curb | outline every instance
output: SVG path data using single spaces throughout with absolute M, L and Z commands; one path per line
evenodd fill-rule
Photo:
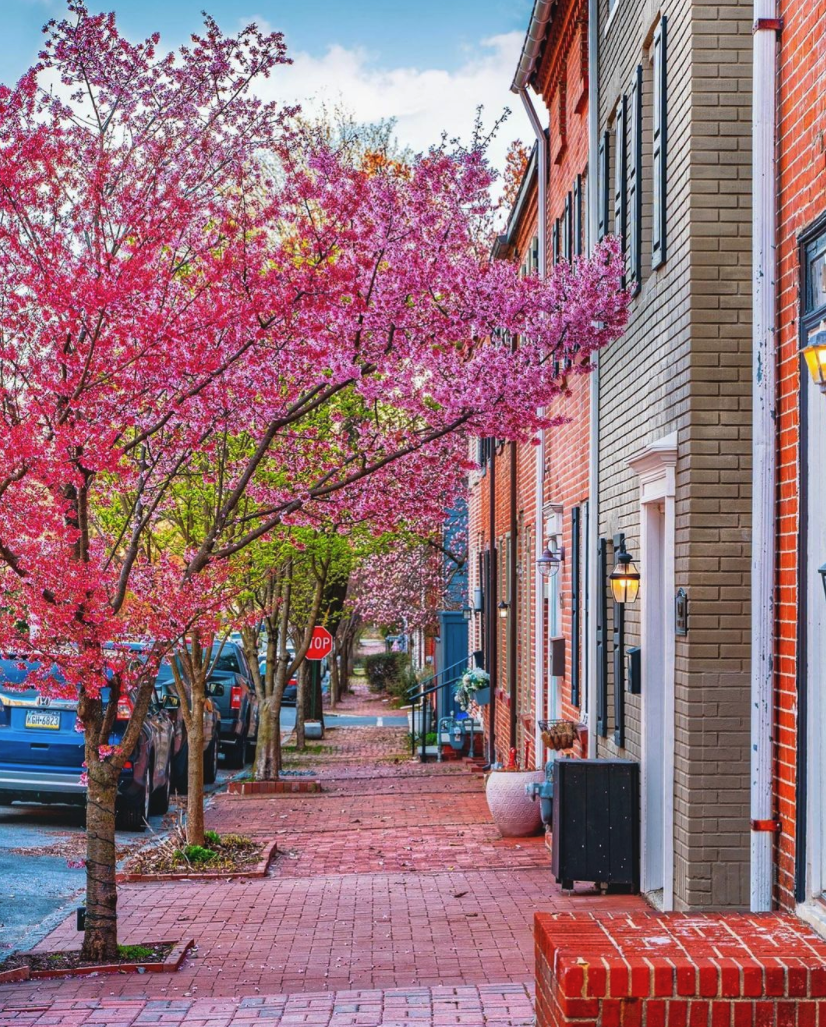
M 176 873 L 151 874 L 120 872 L 116 875 L 116 883 L 147 883 L 186 880 L 200 881 L 219 880 L 230 880 L 242 878 L 256 878 L 266 876 L 269 866 L 277 851 L 277 842 L 273 840 L 266 845 L 262 851 L 260 860 L 253 868 L 243 871 L 209 872 L 199 873 L 195 871 Z
M 174 945 L 163 962 L 104 964 L 75 968 L 48 970 L 31 970 L 28 966 L 0 972 L 0 983 L 7 983 L 30 980 L 88 976 L 94 974 L 105 974 L 151 972 L 155 973 L 166 972 L 176 972 L 183 962 L 189 949 L 195 945 L 193 938 L 183 941 L 162 943 Z
M 316 780 L 280 780 L 276 781 L 231 781 L 227 787 L 226 794 L 239 796 L 250 796 L 272 794 L 305 794 L 321 792 L 323 789 L 320 782 Z

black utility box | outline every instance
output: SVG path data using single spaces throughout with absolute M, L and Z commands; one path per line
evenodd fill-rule
M 638 892 L 640 879 L 639 764 L 631 760 L 561 758 L 554 762 L 552 871 L 561 887 L 571 889 L 575 881 L 593 882 L 616 891 Z

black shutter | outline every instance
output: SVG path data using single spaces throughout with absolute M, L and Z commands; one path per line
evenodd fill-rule
M 602 240 L 608 233 L 609 228 L 610 192 L 610 134 L 606 129 L 603 133 L 599 146 L 598 163 L 598 240 Z
M 583 252 L 582 225 L 582 175 L 578 174 L 576 177 L 573 190 L 573 233 L 574 245 L 573 250 L 574 256 L 581 256 Z
M 616 139 L 615 168 L 614 203 L 614 233 L 621 238 L 623 254 L 626 250 L 625 240 L 627 229 L 627 209 L 626 205 L 627 189 L 626 121 L 627 99 L 624 94 L 620 100 L 617 108 L 615 129 Z
M 572 526 L 572 548 L 571 559 L 572 563 L 571 610 L 571 700 L 573 706 L 580 706 L 580 628 L 581 606 L 580 569 L 580 545 L 581 511 L 579 507 L 574 507 L 571 512 Z
M 554 222 L 553 227 L 552 244 L 553 264 L 556 265 L 558 263 L 560 255 L 560 228 L 559 219 L 557 218 Z
M 570 262 L 573 256 L 573 205 L 572 194 L 569 192 L 566 197 L 565 203 L 564 220 L 564 239 L 565 259 Z
M 596 668 L 597 678 L 597 732 L 600 737 L 607 737 L 608 730 L 607 725 L 608 708 L 607 613 L 606 583 L 607 573 L 607 539 L 599 538 L 598 553 L 597 583 L 598 591 L 596 632 L 597 640 L 597 664 Z
M 628 232 L 629 284 L 633 295 L 637 295 L 641 288 L 641 275 L 642 177 L 642 66 L 638 64 L 630 90 L 629 99 L 629 164 L 627 180 L 628 200 L 627 206 Z
M 625 737 L 624 729 L 625 679 L 624 604 L 613 602 L 613 675 L 614 697 L 614 742 L 620 748 L 624 747 Z M 614 535 L 614 552 L 623 547 L 625 538 L 624 534 Z
M 652 267 L 657 268 L 667 260 L 666 201 L 667 106 L 667 54 L 666 43 L 667 19 L 663 15 L 655 31 L 652 45 L 653 85 L 653 129 L 652 150 L 653 206 L 652 233 Z

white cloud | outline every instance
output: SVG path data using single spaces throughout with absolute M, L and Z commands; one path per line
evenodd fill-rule
M 371 122 L 393 117 L 397 118 L 396 132 L 400 143 L 418 152 L 439 140 L 443 131 L 466 140 L 470 138 L 477 106 L 484 105 L 483 121 L 489 128 L 506 106 L 513 112 L 491 145 L 489 156 L 494 166 L 501 171 L 509 142 L 515 138 L 531 141 L 531 129 L 518 98 L 508 90 L 519 56 L 524 34 L 513 32 L 484 39 L 455 71 L 421 67 L 379 68 L 366 50 L 331 46 L 321 57 L 293 51 L 293 65 L 277 71 L 258 91 L 262 95 L 288 103 L 299 102 L 306 114 L 316 112 L 322 103 L 343 105 L 360 121 Z M 263 29 L 264 19 L 255 18 Z

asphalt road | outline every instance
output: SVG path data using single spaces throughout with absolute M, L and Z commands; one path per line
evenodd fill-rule
M 84 810 L 79 807 L 17 803 L 10 807 L 0 807 L 0 957 L 10 951 L 30 948 L 68 915 L 74 907 L 82 904 L 85 885 L 85 871 L 70 864 L 83 858 L 85 845 Z M 371 717 L 324 714 L 328 728 L 384 725 L 399 727 L 408 725 L 406 716 Z M 144 843 L 150 833 L 117 832 L 117 848 Z M 283 708 L 281 715 L 282 732 L 290 732 L 295 724 L 295 708 Z M 220 769 L 218 781 L 209 791 L 220 788 L 234 773 Z M 150 831 L 161 831 L 162 816 L 150 817 Z

